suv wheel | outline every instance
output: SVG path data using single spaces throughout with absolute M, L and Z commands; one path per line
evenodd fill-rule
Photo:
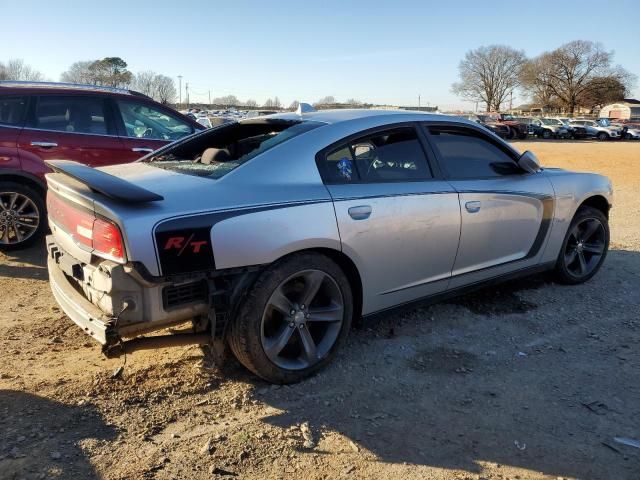
M 234 355 L 245 367 L 267 381 L 280 384 L 297 382 L 312 374 L 327 364 L 347 337 L 351 325 L 353 313 L 353 297 L 348 280 L 340 267 L 327 257 L 316 253 L 304 253 L 290 256 L 276 263 L 263 271 L 239 307 L 238 312 L 230 326 L 228 341 Z
M 579 208 L 570 225 L 566 235 L 556 264 L 555 273 L 559 282 L 567 284 L 578 284 L 586 281 L 595 275 L 601 266 L 608 252 L 610 233 L 607 218 L 601 211 L 590 207 L 583 206 Z
M 5 251 L 27 247 L 41 238 L 46 227 L 46 219 L 44 202 L 42 196 L 32 188 L 13 182 L 0 181 L 0 249 Z
M 609 135 L 605 132 L 601 132 L 597 134 L 597 139 L 600 141 L 605 141 L 609 139 Z
M 553 135 L 551 131 L 547 129 L 544 129 L 542 133 L 542 138 L 546 139 L 550 139 L 552 136 Z

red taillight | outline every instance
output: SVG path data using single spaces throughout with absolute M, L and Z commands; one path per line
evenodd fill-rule
M 75 207 L 48 191 L 47 198 L 47 208 L 49 216 L 57 226 L 69 234 L 76 243 L 93 249 L 94 253 L 98 255 L 120 261 L 124 261 L 124 249 L 122 236 L 119 229 L 115 224 L 97 217 L 92 213 Z
M 124 248 L 121 234 L 117 226 L 110 222 L 97 218 L 96 219 L 93 225 L 93 248 L 97 251 L 117 260 L 124 260 Z

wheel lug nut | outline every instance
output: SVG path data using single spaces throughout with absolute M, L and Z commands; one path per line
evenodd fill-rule
M 310 315 L 308 312 L 305 316 L 306 319 L 307 317 L 307 320 L 310 316 Z
M 303 310 L 305 309 L 305 305 L 303 303 L 301 306 L 302 311 Z
M 290 315 L 293 315 L 291 316 L 295 315 L 296 312 L 293 308 L 290 312 Z
M 295 325 L 294 322 L 292 322 L 288 325 L 292 328 L 294 328 Z

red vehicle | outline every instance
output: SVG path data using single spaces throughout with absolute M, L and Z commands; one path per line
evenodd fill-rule
M 76 161 L 91 166 L 101 166 L 131 162 L 164 145 L 205 128 L 196 122 L 142 94 L 128 90 L 96 86 L 39 82 L 0 82 L 0 250 L 7 250 L 26 246 L 40 238 L 46 229 L 44 174 L 50 171 L 43 161 L 53 159 L 64 159 Z
M 485 114 L 485 115 L 492 118 L 496 122 L 506 126 L 509 128 L 508 139 L 526 139 L 528 135 L 528 125 L 515 119 L 512 115 L 497 113 L 493 112 Z

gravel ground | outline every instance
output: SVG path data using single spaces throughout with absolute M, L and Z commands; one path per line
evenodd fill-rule
M 612 249 L 601 272 L 588 283 L 573 288 L 552 284 L 547 277 L 536 277 L 485 290 L 445 303 L 393 316 L 354 331 L 346 347 L 330 367 L 315 377 L 293 387 L 269 387 L 233 363 L 219 371 L 200 347 L 186 347 L 134 353 L 125 360 L 102 358 L 99 348 L 65 317 L 50 296 L 42 247 L 0 257 L 0 478 L 119 479 L 292 478 L 311 479 L 358 478 L 413 479 L 640 479 L 640 449 L 615 442 L 614 437 L 640 438 L 640 215 L 636 192 L 640 191 L 640 143 L 536 141 L 516 143 L 518 148 L 536 151 L 544 164 L 606 174 L 613 180 L 616 193 L 612 217 Z

